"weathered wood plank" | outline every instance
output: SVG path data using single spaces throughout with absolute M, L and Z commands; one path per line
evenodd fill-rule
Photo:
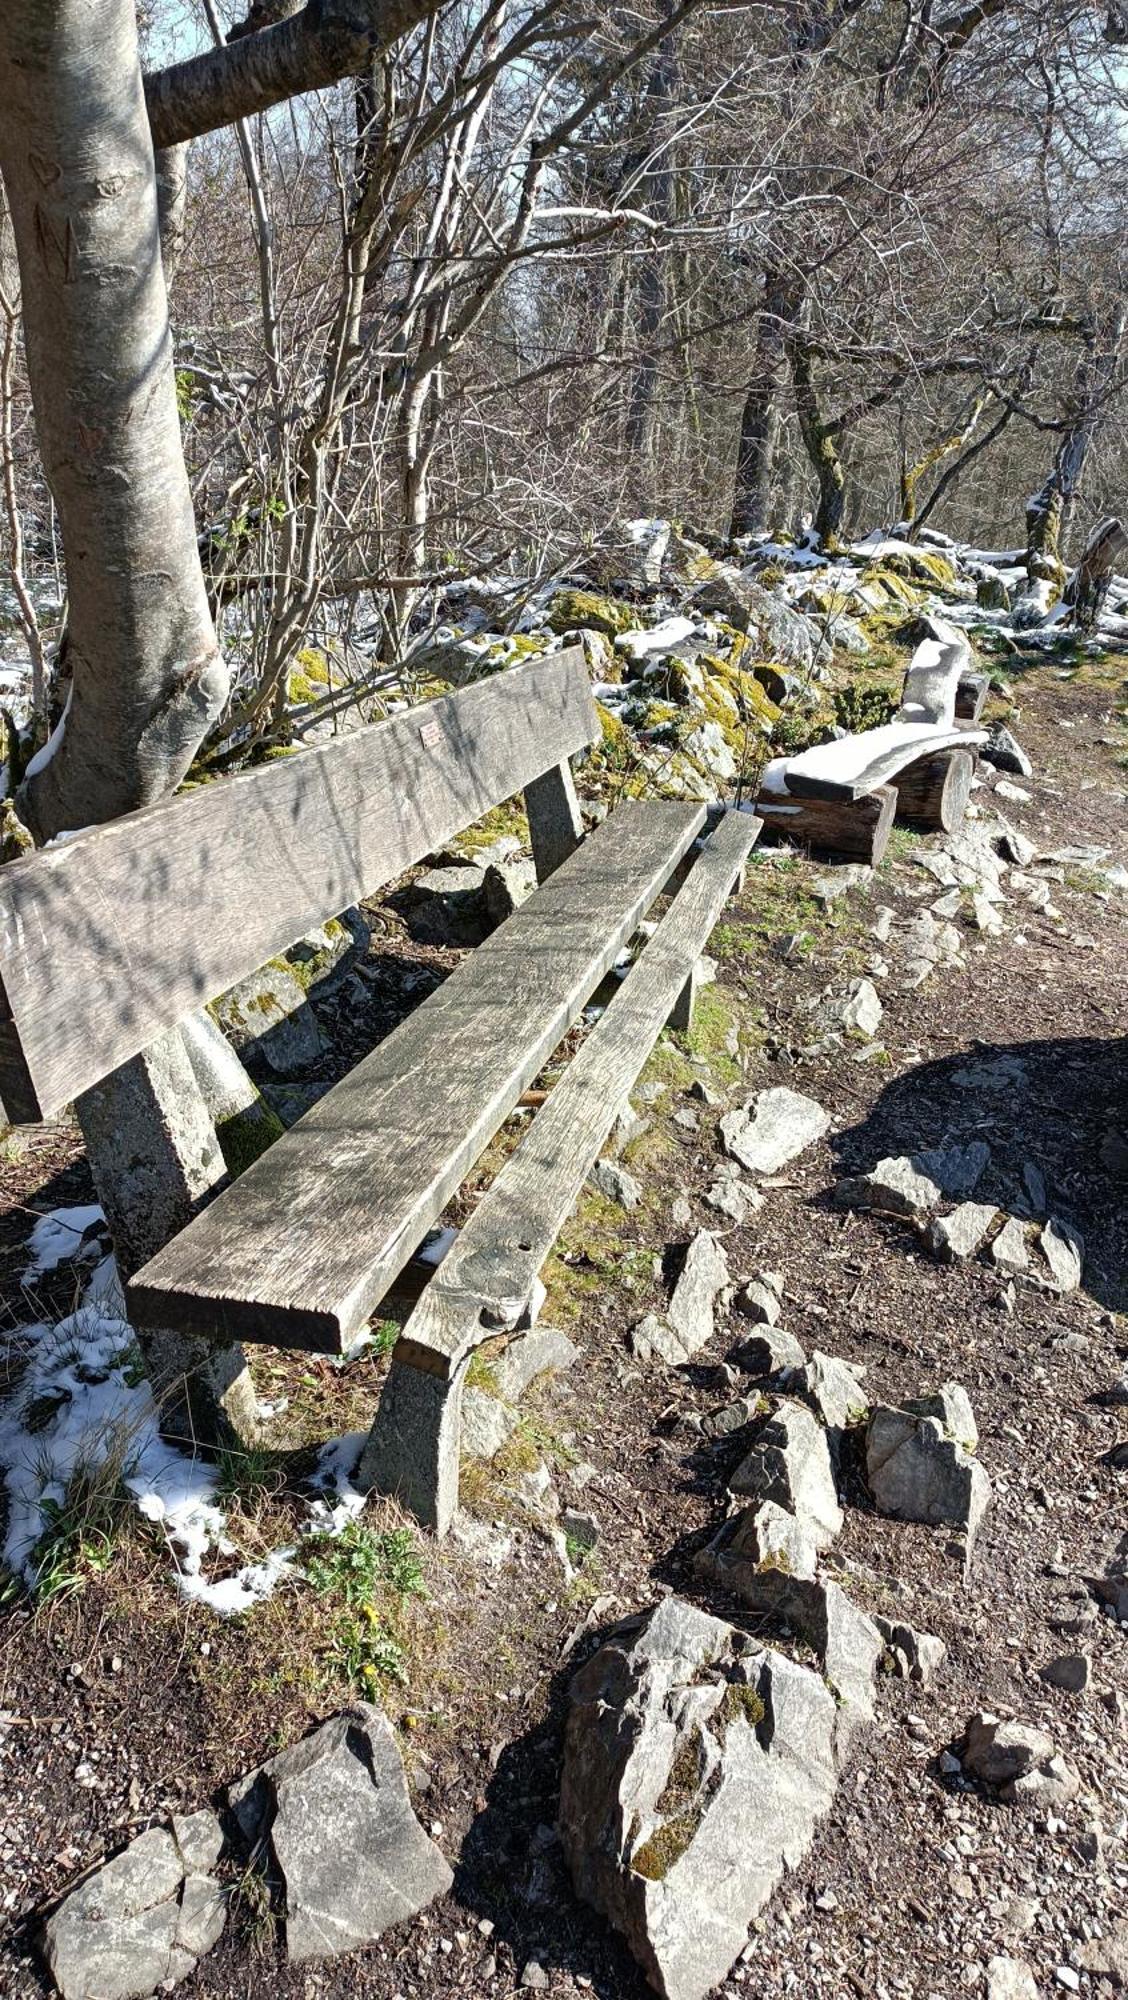
M 855 800 L 896 779 L 899 772 L 924 756 L 985 741 L 985 734 L 932 725 L 896 722 L 808 750 L 786 762 L 786 789 L 793 797 L 838 800 Z
M 618 809 L 493 936 L 471 953 L 421 1007 L 137 1274 L 128 1292 L 135 1323 L 336 1353 L 361 1327 L 489 1139 L 565 1033 L 703 824 L 703 807 L 662 802 Z
M 667 1017 L 690 977 L 760 829 L 751 815 L 730 811 L 709 836 L 689 878 L 620 989 L 466 1225 L 405 1325 L 360 1467 L 360 1482 L 394 1494 L 441 1535 L 458 1507 L 459 1406 L 466 1365 L 475 1346 L 492 1333 L 518 1324 L 537 1276 Z
M 49 1114 L 146 1046 L 157 1034 L 249 973 L 314 926 L 390 880 L 601 733 L 581 650 L 570 647 L 318 747 L 85 832 L 0 870 L 0 976 L 9 1018 L 0 1022 L 0 1069 L 8 1117 L 29 1120 Z

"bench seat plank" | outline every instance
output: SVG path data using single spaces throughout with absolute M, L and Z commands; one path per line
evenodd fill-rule
M 775 760 L 783 766 L 777 781 L 773 766 L 764 775 L 764 789 L 795 797 L 845 801 L 861 798 L 894 779 L 914 761 L 953 748 L 964 748 L 985 741 L 985 734 L 929 724 L 896 722 L 812 748 L 786 760 Z
M 362 1327 L 472 1164 L 562 1038 L 696 836 L 705 818 L 702 806 L 660 802 L 617 809 L 494 935 L 481 944 L 416 1011 L 137 1274 L 129 1287 L 129 1312 L 137 1325 L 335 1353 Z
M 417 1365 L 448 1368 L 483 1337 L 482 1318 L 493 1329 L 513 1328 L 527 1307 L 533 1283 L 680 994 L 689 979 L 762 827 L 758 818 L 730 810 L 707 839 L 686 882 L 618 991 L 536 1116 L 525 1139 L 507 1161 L 420 1298 L 395 1352 L 400 1359 L 409 1352 Z
M 159 1034 L 283 951 L 316 925 L 378 889 L 601 734 L 581 649 L 573 647 L 526 663 L 400 715 L 81 833 L 0 869 L 0 1099 L 13 1121 L 48 1116 L 137 1053 Z
M 394 1494 L 426 1525 L 443 1534 L 457 1509 L 461 1394 L 469 1358 L 476 1346 L 495 1332 L 516 1326 L 526 1308 L 536 1277 L 585 1181 L 735 885 L 761 824 L 748 813 L 732 811 L 720 821 L 646 948 L 472 1215 L 416 1305 L 399 1340 L 357 1476 L 361 1485 Z

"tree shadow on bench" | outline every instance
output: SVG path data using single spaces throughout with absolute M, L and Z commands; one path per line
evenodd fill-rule
M 1082 1287 L 1096 1302 L 1117 1312 L 1128 1311 L 1128 1038 L 1111 1036 L 992 1043 L 914 1068 L 888 1085 L 863 1121 L 844 1130 L 833 1142 L 840 1174 L 862 1173 L 886 1155 L 911 1154 L 946 1143 L 986 1142 L 991 1159 L 973 1196 L 1027 1219 L 1052 1214 L 1075 1224 L 1085 1241 Z M 1028 1163 L 1041 1173 L 1047 1190 L 1044 1210 L 1033 1200 L 1022 1171 Z

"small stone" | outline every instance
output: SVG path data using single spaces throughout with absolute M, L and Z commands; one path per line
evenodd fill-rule
M 1032 794 L 1023 787 L 1012 783 L 1007 780 L 1001 780 L 996 783 L 995 790 L 995 795 L 1004 799 L 1012 804 L 1023 805 L 1031 802 Z
M 1050 1686 L 1072 1693 L 1082 1693 L 1089 1686 L 1091 1678 L 1091 1658 L 1084 1654 L 1066 1654 L 1054 1658 L 1039 1670 L 1040 1678 Z
M 733 1302 L 737 1310 L 755 1322 L 776 1326 L 781 1316 L 781 1301 L 778 1289 L 767 1281 L 765 1275 L 761 1274 L 749 1280 L 738 1289 Z
M 1088 1940 L 1079 1947 L 1075 1954 L 1078 1966 L 1093 1978 L 1106 1978 L 1123 1987 L 1128 1987 L 1128 1918 L 1121 1918 L 1111 1923 L 1105 1935 L 1101 1938 Z
M 820 1546 L 828 1546 L 841 1530 L 842 1522 L 826 1433 L 807 1408 L 800 1404 L 785 1401 L 764 1425 L 748 1454 L 730 1479 L 731 1491 L 762 1501 L 771 1500 L 793 1515 Z
M 1008 1276 L 1022 1275 L 1029 1270 L 1029 1254 L 1024 1225 L 1017 1217 L 1008 1217 L 1002 1229 L 991 1244 L 990 1257 L 996 1269 Z
M 713 1337 L 715 1318 L 715 1302 L 730 1280 L 725 1252 L 715 1237 L 702 1230 L 691 1243 L 664 1317 L 649 1314 L 630 1334 L 631 1349 L 641 1361 L 658 1357 L 676 1366 L 690 1359 Z
M 947 1216 L 935 1218 L 930 1225 L 928 1240 L 931 1251 L 941 1262 L 966 1261 L 978 1252 L 999 1212 L 992 1204 L 963 1202 Z
M 733 1351 L 733 1357 L 744 1372 L 756 1378 L 764 1378 L 795 1369 L 804 1369 L 807 1361 L 805 1350 L 793 1335 L 779 1327 L 767 1325 Z
M 757 1574 L 766 1567 L 783 1568 L 789 1575 L 811 1578 L 817 1573 L 818 1549 L 815 1539 L 795 1516 L 774 1502 L 766 1501 L 740 1509 L 728 1518 L 708 1544 L 699 1552 L 694 1565 L 700 1572 L 724 1584 L 735 1595 L 740 1596 L 739 1577 Z
M 1055 1976 L 1056 1983 L 1067 1990 L 1075 1992 L 1080 1989 L 1080 1977 L 1077 1971 L 1065 1964 L 1056 1967 Z
M 749 1171 L 773 1175 L 826 1134 L 830 1124 L 829 1114 L 815 1100 L 780 1085 L 758 1093 L 744 1109 L 727 1114 L 719 1124 L 725 1149 Z
M 559 1524 L 567 1543 L 587 1554 L 597 1545 L 600 1535 L 599 1523 L 593 1513 L 572 1508 L 566 1508 L 561 1512 Z
M 525 1964 L 520 1975 L 519 1984 L 521 1988 L 542 1991 L 547 1990 L 550 1985 L 549 1975 L 539 1961 L 530 1958 Z
M 635 1209 L 642 1200 L 642 1189 L 636 1178 L 615 1159 L 601 1158 L 595 1162 L 588 1176 L 589 1184 L 606 1199 L 629 1211 Z
M 1001 723 L 996 721 L 990 728 L 980 753 L 983 759 L 999 769 L 1007 770 L 1028 778 L 1033 775 L 1033 766 L 1029 757 L 1021 747 L 1012 732 Z
M 1053 1288 L 1064 1295 L 1077 1289 L 1081 1281 L 1084 1242 L 1079 1233 L 1067 1222 L 1051 1216 L 1042 1229 L 1039 1238 L 1039 1245 L 1049 1267 Z
M 719 1406 L 708 1412 L 701 1418 L 701 1431 L 704 1436 L 715 1439 L 731 1435 L 746 1426 L 765 1410 L 766 1405 L 761 1397 L 754 1393 L 740 1398 L 733 1402 Z
M 873 1621 L 901 1672 L 900 1661 L 905 1663 L 903 1677 L 924 1688 L 931 1686 L 946 1657 L 947 1650 L 943 1641 L 936 1635 L 919 1631 L 911 1625 L 873 1614 Z
M 865 1370 L 857 1364 L 826 1355 L 815 1349 L 810 1360 L 794 1384 L 794 1389 L 814 1410 L 831 1432 L 839 1434 L 850 1426 L 864 1421 L 869 1409 L 868 1396 L 862 1384 Z
M 950 1381 L 943 1384 L 938 1392 L 919 1398 L 907 1400 L 903 1407 L 915 1415 L 934 1418 L 940 1423 L 946 1437 L 954 1440 L 970 1452 L 976 1450 L 979 1440 L 978 1428 L 967 1391 L 958 1383 Z
M 1038 1990 L 1036 1982 L 1028 1964 L 1021 1960 L 1001 1955 L 990 1959 L 987 1969 L 987 2000 L 1038 2000 Z
M 866 1447 L 867 1475 L 877 1510 L 897 1518 L 959 1527 L 965 1531 L 969 1556 L 991 1493 L 990 1482 L 982 1466 L 960 1443 L 948 1437 L 937 1417 L 880 1406 L 871 1412 Z

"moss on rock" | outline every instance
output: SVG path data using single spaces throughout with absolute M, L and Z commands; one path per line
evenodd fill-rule
M 618 600 L 592 592 L 571 588 L 558 593 L 551 606 L 547 621 L 550 629 L 558 635 L 585 627 L 615 637 L 636 628 L 639 616 L 632 608 Z

